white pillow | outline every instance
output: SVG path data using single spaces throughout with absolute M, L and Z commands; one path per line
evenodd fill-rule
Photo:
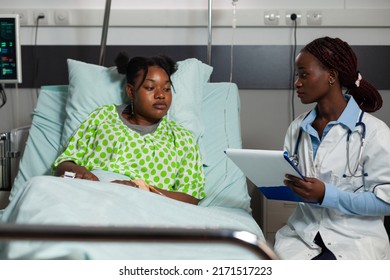
M 204 84 L 208 81 L 213 69 L 212 67 L 205 64 L 194 58 L 193 58 L 178 62 L 178 70 L 173 74 L 171 78 L 173 86 L 173 93 L 172 104 L 167 117 L 176 121 L 193 132 L 199 144 L 201 138 L 204 133 L 204 126 L 201 120 L 202 119 L 201 112 L 201 105 L 202 101 Z
M 65 145 L 68 139 L 74 131 L 87 116 L 91 112 L 98 107 L 108 104 L 120 104 L 124 102 L 125 94 L 125 76 L 118 73 L 115 67 L 108 68 L 101 66 L 68 59 L 69 85 L 69 95 L 65 109 L 66 113 L 64 128 L 61 139 L 61 145 Z M 201 116 L 201 105 L 203 93 L 203 86 L 208 81 L 212 71 L 212 67 L 194 58 L 190 58 L 182 61 L 178 61 L 178 69 L 171 77 L 174 89 L 172 105 L 168 113 L 168 118 L 174 120 L 193 132 L 201 151 L 204 164 L 206 164 L 206 156 L 201 143 L 201 138 L 204 131 L 204 127 Z
M 108 68 L 101 66 L 68 59 L 69 87 L 68 99 L 65 108 L 66 114 L 63 131 L 61 139 L 61 145 L 64 146 L 69 138 L 80 124 L 92 111 L 98 107 L 109 104 L 122 104 L 124 99 L 125 94 L 124 89 L 125 81 L 124 76 L 118 73 L 115 67 Z

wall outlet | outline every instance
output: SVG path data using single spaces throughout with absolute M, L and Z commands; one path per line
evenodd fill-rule
M 29 11 L 25 10 L 15 10 L 14 9 L 13 14 L 18 14 L 19 16 L 19 22 L 21 26 L 24 25 L 28 25 L 30 20 L 29 19 Z
M 286 11 L 285 16 L 285 21 L 287 26 L 294 26 L 296 21 L 296 24 L 299 25 L 301 24 L 301 19 L 302 15 L 300 11 Z M 292 15 L 295 15 L 295 20 L 292 19 Z
M 307 11 L 306 17 L 307 25 L 313 26 L 317 26 L 322 25 L 322 15 L 321 11 Z
M 65 10 L 56 10 L 54 13 L 54 21 L 56 25 L 69 25 L 70 21 L 70 16 L 69 11 Z
M 279 25 L 280 15 L 278 11 L 265 11 L 264 14 L 264 24 L 267 26 L 275 26 Z
M 37 24 L 37 21 L 39 25 L 48 25 L 49 23 L 49 12 L 47 11 L 39 10 L 33 12 L 33 20 L 34 24 Z M 38 17 L 43 17 L 39 19 L 39 23 L 38 21 Z

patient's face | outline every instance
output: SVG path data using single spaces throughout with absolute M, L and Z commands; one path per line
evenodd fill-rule
M 134 104 L 135 122 L 140 125 L 150 125 L 159 122 L 163 116 L 167 114 L 167 112 L 170 107 L 172 99 L 171 86 L 168 75 L 166 73 L 161 67 L 153 66 L 148 68 L 148 74 L 141 85 L 143 75 L 138 75 L 135 81 L 135 86 L 131 92 Z
M 297 90 L 297 94 L 303 104 L 307 104 L 317 102 L 321 99 L 327 96 L 330 89 L 329 82 L 330 76 L 330 72 L 326 69 L 323 66 L 314 56 L 307 52 L 302 52 L 297 55 L 296 61 L 296 67 L 297 77 L 295 82 L 295 86 Z

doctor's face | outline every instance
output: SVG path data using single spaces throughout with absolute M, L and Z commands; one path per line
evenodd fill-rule
M 323 67 L 323 66 L 314 56 L 307 52 L 302 52 L 297 55 L 295 62 L 296 66 L 296 75 L 295 86 L 297 90 L 297 95 L 301 100 L 302 104 L 307 104 L 317 102 L 324 98 L 329 91 L 330 87 L 329 83 L 330 79 L 330 74 L 328 70 Z

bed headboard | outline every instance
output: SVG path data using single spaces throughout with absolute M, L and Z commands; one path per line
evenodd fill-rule
M 210 70 L 208 76 L 198 69 L 188 77 L 178 70 L 178 76 L 173 80 L 175 91 L 173 99 L 176 100 L 171 117 L 182 118 L 178 121 L 192 129 L 198 129 L 196 132 L 204 160 L 204 166 L 206 177 L 206 198 L 201 201 L 199 205 L 206 207 L 216 206 L 221 207 L 241 208 L 250 212 L 250 198 L 248 194 L 245 175 L 224 155 L 224 150 L 229 147 L 241 148 L 240 111 L 240 103 L 238 89 L 234 83 L 207 83 Z M 77 102 L 84 104 L 88 100 L 88 94 L 92 95 L 95 103 L 97 92 L 91 89 L 90 93 L 81 90 L 70 80 L 70 85 L 42 86 L 36 107 L 33 112 L 33 119 L 23 156 L 20 162 L 19 171 L 15 179 L 10 195 L 10 201 L 29 178 L 39 175 L 51 175 L 50 166 L 61 151 L 64 137 L 64 130 L 72 108 L 77 110 Z M 196 96 L 191 99 L 188 92 L 182 95 L 180 84 L 187 89 L 191 89 Z M 194 61 L 188 64 L 182 63 L 182 70 L 186 73 L 192 72 L 188 68 Z M 190 106 L 193 113 L 189 114 L 190 110 L 185 106 Z M 194 79 L 192 75 L 196 75 L 199 79 Z M 183 79 L 192 79 L 188 83 Z M 91 66 L 86 63 L 83 68 Z M 184 98 L 187 104 L 179 99 Z M 69 122 L 77 126 L 77 121 L 73 123 Z M 82 121 L 84 116 L 79 116 Z

